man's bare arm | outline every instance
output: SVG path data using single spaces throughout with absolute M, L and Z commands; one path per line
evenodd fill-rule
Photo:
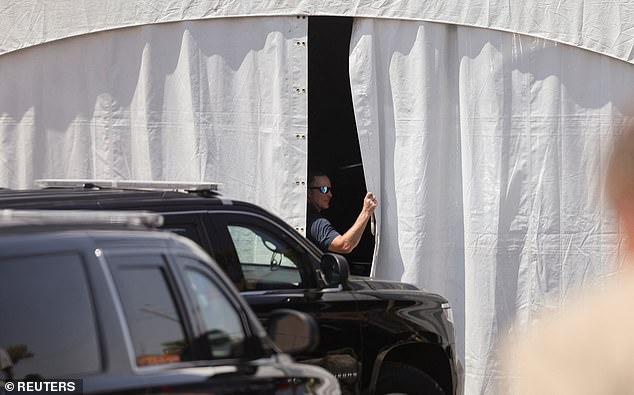
M 376 199 L 371 192 L 368 192 L 364 198 L 363 207 L 355 222 L 350 229 L 343 234 L 336 237 L 330 245 L 328 250 L 332 252 L 348 254 L 357 246 L 370 219 L 377 205 Z

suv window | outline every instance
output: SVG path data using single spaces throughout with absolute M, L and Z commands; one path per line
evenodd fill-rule
M 163 228 L 188 238 L 199 245 L 213 258 L 220 264 L 223 270 L 237 287 L 241 289 L 244 282 L 241 270 L 239 265 L 234 263 L 230 256 L 228 259 L 225 254 L 229 253 L 226 249 L 222 250 L 212 249 L 210 243 L 212 228 L 205 226 L 206 220 L 206 212 L 199 212 L 186 214 L 176 213 L 162 213 L 165 221 Z M 231 264 L 226 263 L 231 259 Z
M 173 294 L 168 284 L 164 266 L 155 264 L 163 261 L 162 257 L 137 256 L 139 257 L 116 257 L 108 258 L 113 262 L 126 264 L 119 266 L 115 277 L 135 353 L 137 365 L 144 366 L 178 362 L 191 359 L 181 317 L 176 307 Z M 144 266 L 134 265 L 136 263 Z
M 184 214 L 164 213 L 163 216 L 165 222 L 163 228 L 185 237 L 195 242 L 206 250 L 211 253 L 210 249 L 207 242 L 209 238 L 205 231 L 205 228 L 202 223 L 202 218 L 200 213 Z
M 244 276 L 246 290 L 298 288 L 302 286 L 302 280 L 299 268 L 300 257 L 289 245 L 272 232 L 254 224 L 240 223 L 230 223 L 226 226 L 230 236 Z
M 166 226 L 163 228 L 167 230 L 188 238 L 193 241 L 202 246 L 204 238 L 201 236 L 200 231 L 201 228 L 200 225 L 193 223 L 183 223 L 178 225 Z
M 243 356 L 245 352 L 245 340 L 246 336 L 240 314 L 217 284 L 208 274 L 197 269 L 202 263 L 190 258 L 179 257 L 179 261 L 186 264 L 185 269 L 186 284 L 196 311 L 199 313 L 204 334 L 204 343 L 208 350 L 208 357 L 212 359 L 221 358 L 237 358 Z
M 33 378 L 47 378 L 97 372 L 100 370 L 100 358 L 94 314 L 84 266 L 80 256 L 72 253 L 50 254 L 43 256 L 19 257 L 0 260 L 0 346 L 11 359 L 14 379 Z

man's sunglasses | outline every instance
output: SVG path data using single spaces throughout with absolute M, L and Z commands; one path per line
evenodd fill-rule
M 318 187 L 308 187 L 308 189 L 318 189 L 322 194 L 326 194 L 333 191 L 333 187 L 329 186 L 320 186 Z

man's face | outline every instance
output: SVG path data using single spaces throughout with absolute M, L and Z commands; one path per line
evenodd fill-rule
M 326 176 L 316 176 L 313 180 L 309 187 L 307 194 L 308 198 L 308 202 L 312 204 L 319 212 L 328 208 L 329 208 L 329 203 L 332 198 L 331 185 L 330 179 Z M 328 191 L 325 195 L 318 189 L 314 189 L 322 186 L 326 186 L 330 189 Z

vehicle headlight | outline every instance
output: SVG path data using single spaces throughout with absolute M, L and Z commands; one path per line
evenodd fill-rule
M 451 306 L 449 303 L 443 303 L 441 306 L 443 310 L 443 314 L 447 320 L 448 321 L 453 325 L 454 324 L 454 320 L 453 313 Z

